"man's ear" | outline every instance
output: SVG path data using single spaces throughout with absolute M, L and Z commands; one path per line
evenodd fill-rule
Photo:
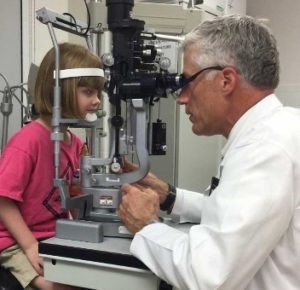
M 236 88 L 238 80 L 238 74 L 235 68 L 233 67 L 228 67 L 230 66 L 226 67 L 222 70 L 222 78 L 221 83 L 222 81 L 222 86 L 221 88 L 225 94 L 229 94 Z

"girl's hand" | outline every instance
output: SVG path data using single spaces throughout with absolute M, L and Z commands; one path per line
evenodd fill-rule
M 38 241 L 34 242 L 36 243 L 30 245 L 26 250 L 25 248 L 25 253 L 30 262 L 39 275 L 43 276 L 44 275 L 43 270 L 43 259 L 39 256 L 38 251 Z

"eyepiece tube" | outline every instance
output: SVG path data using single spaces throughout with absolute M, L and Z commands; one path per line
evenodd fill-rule
M 108 24 L 121 21 L 125 19 L 129 19 L 131 18 L 130 14 L 132 10 L 134 5 L 134 1 L 132 0 L 107 0 L 106 3 L 108 16 L 107 21 L 108 19 Z

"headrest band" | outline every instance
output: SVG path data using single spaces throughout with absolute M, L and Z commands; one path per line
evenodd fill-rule
M 71 69 L 59 70 L 59 78 L 61 79 L 78 77 L 89 76 L 93 76 L 104 77 L 104 73 L 103 69 L 97 68 L 75 68 Z M 56 77 L 56 71 L 54 71 L 54 80 Z

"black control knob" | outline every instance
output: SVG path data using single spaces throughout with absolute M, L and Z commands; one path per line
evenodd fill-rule
M 112 125 L 116 128 L 120 128 L 123 124 L 124 120 L 121 116 L 117 115 L 115 116 L 113 116 L 111 120 Z

